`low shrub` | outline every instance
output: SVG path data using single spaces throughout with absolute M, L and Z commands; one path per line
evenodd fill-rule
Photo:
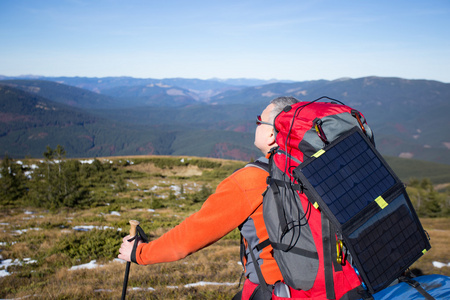
M 86 232 L 76 232 L 75 234 L 67 235 L 60 239 L 51 251 L 51 254 L 56 254 L 60 253 L 68 256 L 72 262 L 87 262 L 94 259 L 111 260 L 117 256 L 119 248 L 122 242 L 121 240 L 126 234 L 123 233 L 116 230 L 109 229 L 103 230 L 94 230 L 96 229 Z

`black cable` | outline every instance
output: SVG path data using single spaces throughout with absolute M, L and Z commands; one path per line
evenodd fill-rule
M 301 213 L 303 207 L 298 207 L 302 205 L 300 200 L 297 204 L 295 195 L 290 199 L 293 199 L 293 205 L 290 206 L 290 211 L 292 216 L 293 207 L 297 205 L 298 216 L 298 220 L 287 220 L 287 216 L 285 212 L 287 208 L 285 205 L 288 205 L 286 199 L 289 199 L 287 193 L 288 188 L 281 193 L 282 206 L 284 211 L 283 213 L 286 221 L 286 225 L 283 229 L 280 238 L 280 244 L 282 240 L 283 240 L 287 233 L 298 228 L 299 231 L 297 235 L 295 231 L 291 234 L 291 239 L 289 243 L 288 251 L 294 247 L 298 241 L 300 237 L 301 233 L 301 227 L 308 224 L 310 215 L 312 210 L 311 208 L 312 204 L 308 201 L 306 211 L 302 217 Z M 345 104 L 336 99 L 325 96 L 323 96 L 298 107 L 297 107 L 293 115 L 291 123 L 285 140 L 286 154 L 284 170 L 283 175 L 283 181 L 291 183 L 291 179 L 286 180 L 287 172 L 291 172 L 291 169 L 295 167 L 290 164 L 291 151 L 288 152 L 288 148 L 289 142 L 294 124 L 294 122 L 303 109 L 309 105 L 323 99 L 327 99 L 333 101 L 335 101 L 343 105 Z M 295 189 L 290 188 L 292 193 L 296 193 Z M 305 220 L 306 221 L 302 224 L 301 220 Z M 289 176 L 293 178 L 292 173 L 288 173 L 292 176 Z

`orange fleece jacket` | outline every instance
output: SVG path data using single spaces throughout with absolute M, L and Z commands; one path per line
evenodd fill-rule
M 148 243 L 141 243 L 136 249 L 136 259 L 139 265 L 144 265 L 175 261 L 183 258 L 217 241 L 247 220 L 249 216 L 252 217 L 257 227 L 257 235 L 261 241 L 268 239 L 268 235 L 264 225 L 262 211 L 262 193 L 267 189 L 266 179 L 268 173 L 256 167 L 245 167 L 235 172 L 219 184 L 215 192 L 204 203 L 200 210 L 188 217 L 181 223 L 157 239 Z M 263 260 L 261 267 L 264 276 L 268 284 L 272 284 L 283 278 L 272 255 L 272 249 L 270 245 L 264 249 L 260 256 Z

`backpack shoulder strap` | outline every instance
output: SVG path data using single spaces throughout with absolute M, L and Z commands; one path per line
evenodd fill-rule
M 258 262 L 253 252 L 253 249 L 250 249 L 250 253 L 252 261 L 255 267 L 256 272 L 259 282 L 260 287 L 261 285 L 263 296 L 264 294 L 267 299 L 271 299 L 272 293 L 271 287 L 267 284 L 262 274 L 262 272 Z
M 264 157 L 261 157 L 259 158 L 253 162 L 248 163 L 245 167 L 256 167 L 265 171 L 269 172 L 269 162 L 268 158 Z
M 259 281 L 259 285 L 261 286 L 263 294 L 265 298 L 270 299 L 272 295 L 271 287 L 267 284 L 263 276 L 258 262 L 253 252 L 253 249 L 250 249 L 251 260 L 254 264 L 256 273 Z M 265 171 L 269 173 L 269 159 L 265 157 L 261 157 L 253 162 L 248 163 L 245 167 L 255 167 Z M 241 262 L 244 255 L 245 251 L 243 243 L 243 237 L 241 233 L 241 246 L 240 250 Z

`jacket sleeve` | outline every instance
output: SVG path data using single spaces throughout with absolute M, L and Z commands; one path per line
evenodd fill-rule
M 266 188 L 265 179 L 268 174 L 264 171 L 252 167 L 248 167 L 237 171 L 219 184 L 215 192 L 206 200 L 201 209 L 187 218 L 178 225 L 157 239 L 149 243 L 143 243 L 138 246 L 136 252 L 136 260 L 138 264 L 145 265 L 179 260 L 217 241 L 245 221 L 248 217 L 258 206 L 262 199 L 262 194 Z

